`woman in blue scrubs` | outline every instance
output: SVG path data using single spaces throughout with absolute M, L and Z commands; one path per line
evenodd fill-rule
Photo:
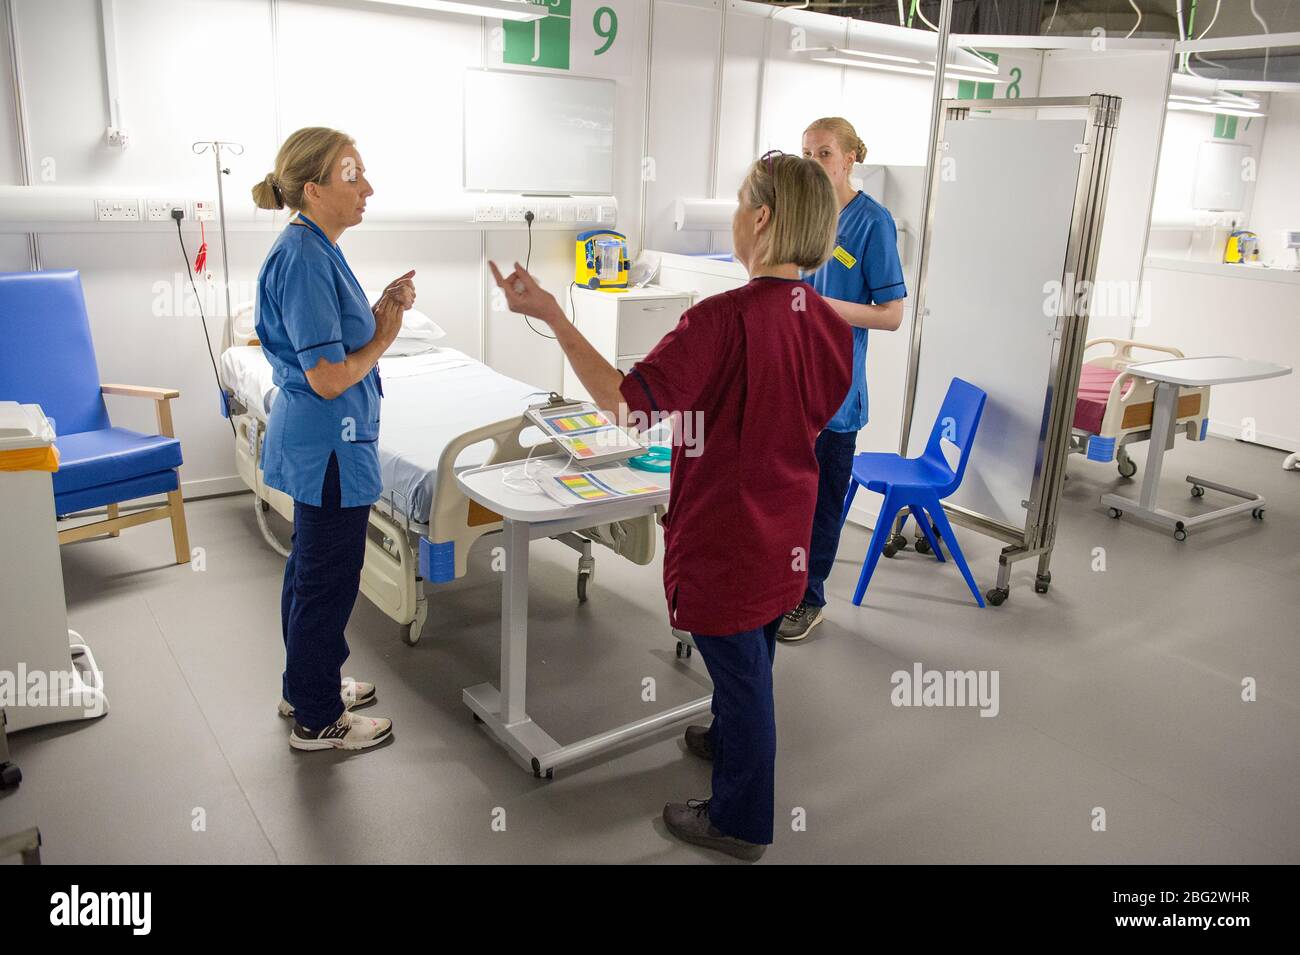
M 824 117 L 813 122 L 803 134 L 803 156 L 821 164 L 831 179 L 840 209 L 834 253 L 808 280 L 812 286 L 853 329 L 853 383 L 845 401 L 815 442 L 819 467 L 819 484 L 808 562 L 808 579 L 803 599 L 781 622 L 777 637 L 785 642 L 802 641 L 821 620 L 825 603 L 824 582 L 833 568 L 842 526 L 843 503 L 850 478 L 858 431 L 867 423 L 868 413 L 865 368 L 868 330 L 895 331 L 903 318 L 902 302 L 907 293 L 897 246 L 897 231 L 892 215 L 879 202 L 850 185 L 853 163 L 865 161 L 866 147 L 851 124 L 841 117 Z
M 287 654 L 279 713 L 295 718 L 289 745 L 298 750 L 365 749 L 391 736 L 391 720 L 354 715 L 353 708 L 376 700 L 374 685 L 342 678 L 341 668 L 349 653 L 344 630 L 357 595 L 364 555 L 369 508 L 382 494 L 377 448 L 382 390 L 376 363 L 400 331 L 403 312 L 414 303 L 413 270 L 392 282 L 372 308 L 336 242 L 345 230 L 362 222 L 366 200 L 373 192 L 352 138 L 336 130 L 312 126 L 293 133 L 278 151 L 274 171 L 251 190 L 259 208 L 296 210 L 297 214 L 276 240 L 259 273 L 255 326 L 279 390 L 270 414 L 263 457 L 265 483 L 295 500 L 293 546 L 286 567 L 282 595 L 282 630 Z

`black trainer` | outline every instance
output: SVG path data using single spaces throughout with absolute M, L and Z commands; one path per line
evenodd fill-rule
M 714 758 L 710 737 L 710 727 L 699 725 L 691 725 L 686 728 L 684 736 L 685 745 L 688 751 L 699 758 L 710 761 Z
M 783 642 L 797 642 L 806 638 L 814 627 L 821 622 L 824 608 L 810 605 L 805 602 L 801 601 L 797 607 L 785 614 L 778 628 L 777 638 Z
M 766 849 L 765 845 L 753 843 L 723 834 L 711 824 L 708 813 L 709 800 L 690 800 L 686 803 L 667 803 L 663 811 L 663 819 L 669 831 L 678 838 L 690 843 L 715 850 L 745 861 L 754 862 L 761 858 Z

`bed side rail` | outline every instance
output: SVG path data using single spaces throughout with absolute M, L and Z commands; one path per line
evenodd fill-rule
M 468 524 L 481 525 L 486 529 L 500 524 L 500 517 L 478 505 L 472 523 L 470 513 L 471 503 L 457 484 L 455 465 L 457 458 L 467 447 L 490 440 L 494 447 L 486 463 L 493 464 L 527 458 L 530 449 L 523 446 L 518 439 L 522 431 L 533 425 L 522 414 L 468 431 L 449 442 L 440 456 L 434 497 L 429 518 L 430 541 L 454 540 Z M 532 448 L 534 453 L 546 453 L 547 447 Z
M 1174 358 L 1185 358 L 1184 352 L 1175 347 L 1156 344 L 1127 339 L 1105 337 L 1090 340 L 1085 343 L 1085 353 L 1094 346 L 1111 345 L 1111 352 L 1087 360 L 1087 363 L 1112 369 L 1125 367 L 1130 364 L 1156 359 L 1150 357 L 1138 357 L 1133 354 L 1134 349 L 1141 349 L 1167 355 Z

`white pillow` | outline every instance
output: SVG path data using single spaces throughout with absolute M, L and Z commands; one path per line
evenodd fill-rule
M 434 343 L 445 336 L 447 332 L 424 313 L 412 308 L 404 313 L 402 327 L 397 338 L 384 354 L 391 357 L 405 356 L 419 354 L 429 351 L 436 347 Z M 379 300 L 383 292 L 366 291 L 366 297 L 373 304 Z

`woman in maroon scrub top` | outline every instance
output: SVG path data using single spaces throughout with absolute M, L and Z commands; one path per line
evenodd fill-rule
M 852 381 L 851 330 L 799 274 L 819 267 L 833 251 L 838 208 L 831 182 L 818 163 L 791 155 L 769 154 L 753 165 L 739 191 L 733 230 L 735 255 L 751 276 L 746 286 L 705 299 L 685 312 L 676 328 L 624 376 L 604 359 L 567 319 L 558 303 L 519 264 L 507 278 L 491 265 L 511 310 L 541 319 L 551 327 L 577 375 L 601 408 L 651 421 L 668 414 L 698 415 L 703 437 L 692 449 L 673 442 L 670 508 L 665 518 L 664 582 L 671 624 L 692 633 L 714 684 L 712 727 L 688 727 L 685 741 L 691 753 L 713 761 L 712 798 L 665 805 L 664 822 L 677 837 L 745 859 L 757 859 L 773 839 L 775 739 L 772 663 L 780 619 L 802 598 L 818 479 L 814 441 L 846 397 Z

